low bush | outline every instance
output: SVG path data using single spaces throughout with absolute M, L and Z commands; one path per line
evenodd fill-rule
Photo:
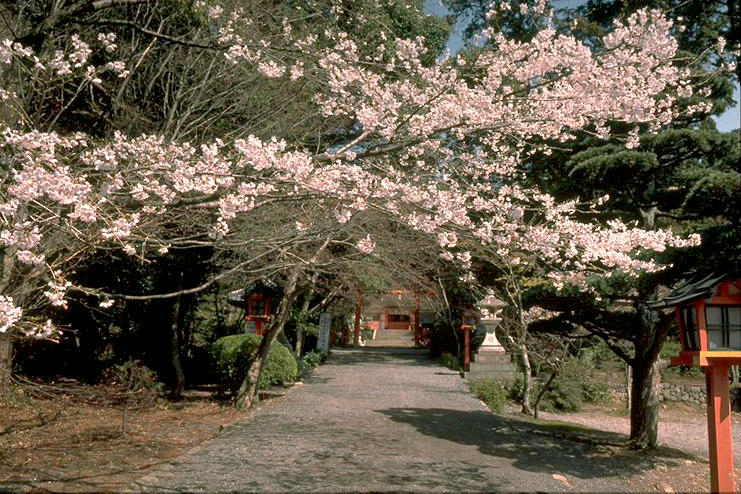
M 484 402 L 492 412 L 501 413 L 506 405 L 508 393 L 506 389 L 501 383 L 492 381 L 472 381 L 470 384 L 470 389 L 473 394 Z
M 460 364 L 458 358 L 450 353 L 445 352 L 441 355 L 439 359 L 440 364 L 450 369 L 455 370 L 460 370 Z
M 567 412 L 577 412 L 581 410 L 582 400 L 582 387 L 581 383 L 568 379 L 563 379 L 555 378 L 551 384 L 543 399 L 551 403 L 556 410 Z M 545 409 L 541 405 L 540 409 Z
M 689 378 L 703 379 L 705 377 L 705 373 L 702 367 L 696 366 L 685 366 L 669 366 L 665 371 L 667 375 Z
M 610 388 L 606 383 L 598 381 L 589 380 L 582 383 L 582 397 L 585 402 L 592 403 L 603 403 L 607 401 L 610 396 Z
M 315 349 L 308 352 L 301 358 L 300 365 L 301 369 L 311 369 L 317 367 L 325 362 L 327 358 L 327 354 L 321 350 Z
M 164 384 L 158 381 L 156 373 L 148 367 L 138 360 L 129 360 L 121 364 L 112 366 L 104 371 L 103 383 L 118 388 L 120 392 L 125 394 L 128 405 L 136 404 L 136 406 L 145 407 L 151 406 L 157 402 L 157 397 L 164 392 Z
M 544 394 L 538 404 L 538 409 L 544 411 L 580 411 L 582 402 L 582 388 L 580 383 L 570 379 L 556 377 L 550 384 L 549 388 Z M 523 380 L 522 376 L 518 375 L 510 392 L 510 398 L 518 403 L 522 403 L 523 399 Z M 533 378 L 531 381 L 530 400 L 531 406 L 535 406 L 535 402 L 544 384 L 542 381 Z
M 115 386 L 122 395 L 120 405 L 123 409 L 121 428 L 121 437 L 126 437 L 130 418 L 131 410 L 141 409 L 151 407 L 157 403 L 158 397 L 163 391 L 164 387 L 162 383 L 158 382 L 156 374 L 139 360 L 130 360 L 119 365 L 115 365 L 104 372 L 104 382 L 110 386 Z
M 436 321 L 434 325 L 425 331 L 425 347 L 429 350 L 431 357 L 436 358 L 445 353 L 457 354 L 460 348 L 460 343 L 456 338 L 456 328 L 452 328 L 440 321 Z
M 518 373 L 512 386 L 509 392 L 509 398 L 515 402 L 522 403 L 524 390 L 524 381 L 522 375 Z M 540 382 L 534 378 L 531 379 L 530 402 L 534 403 L 540 389 Z
M 211 352 L 215 360 L 216 367 L 226 388 L 233 392 L 237 390 L 246 375 L 247 369 L 254 357 L 263 337 L 253 334 L 238 334 L 222 337 L 215 341 L 211 348 Z M 298 365 L 290 350 L 277 341 L 272 344 L 258 383 L 259 389 L 265 389 L 274 385 L 283 385 L 295 381 L 298 375 Z

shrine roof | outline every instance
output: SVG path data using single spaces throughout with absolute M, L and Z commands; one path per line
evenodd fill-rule
M 256 291 L 260 290 L 268 293 L 273 296 L 278 296 L 279 293 L 277 284 L 269 280 L 259 280 L 250 282 L 245 288 L 232 291 L 227 295 L 227 302 L 231 305 L 241 308 L 247 308 L 248 300 L 249 296 Z

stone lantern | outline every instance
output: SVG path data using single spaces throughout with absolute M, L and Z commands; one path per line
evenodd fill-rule
M 490 291 L 485 298 L 481 300 L 476 304 L 481 314 L 480 324 L 483 326 L 486 332 L 485 338 L 479 348 L 478 352 L 504 352 L 504 349 L 498 341 L 495 332 L 502 320 L 499 316 L 499 314 L 506 304 L 494 296 L 494 294 Z
M 694 365 L 704 367 L 706 375 L 707 411 L 711 476 L 711 492 L 716 493 L 735 493 L 733 455 L 731 409 L 729 386 L 729 366 L 741 364 L 741 279 L 730 277 L 724 274 L 713 274 L 703 278 L 686 282 L 667 297 L 649 305 L 654 308 L 674 307 L 677 317 L 682 348 L 679 356 L 672 358 L 672 365 Z
M 503 319 L 498 315 L 506 305 L 502 300 L 498 300 L 491 291 L 485 297 L 476 304 L 480 318 L 478 323 L 485 331 L 485 337 L 471 363 L 466 376 L 470 380 L 488 380 L 510 382 L 514 381 L 515 368 L 512 364 L 508 355 L 498 340 L 495 331 Z

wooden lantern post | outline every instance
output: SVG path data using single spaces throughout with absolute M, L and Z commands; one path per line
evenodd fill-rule
M 419 347 L 421 340 L 421 328 L 420 319 L 421 315 L 420 304 L 420 296 L 419 292 L 415 292 L 415 303 L 413 316 L 414 320 L 414 341 L 415 347 Z
M 361 334 L 361 321 L 363 310 L 363 292 L 358 289 L 357 296 L 353 337 L 352 341 L 354 346 L 360 346 Z
M 730 392 L 729 387 L 729 366 L 741 364 L 741 279 L 732 279 L 725 275 L 714 274 L 699 280 L 691 280 L 680 287 L 667 298 L 651 304 L 653 308 L 675 307 L 679 327 L 682 350 L 679 356 L 672 358 L 672 365 L 696 365 L 704 368 L 706 375 L 707 413 L 711 475 L 711 492 L 716 493 L 735 493 Z
M 463 366 L 462 372 L 467 372 L 470 370 L 471 356 L 471 331 L 475 328 L 477 317 L 477 312 L 473 309 L 468 309 L 463 313 L 460 330 L 462 334 L 464 343 Z
M 259 290 L 251 293 L 247 300 L 247 310 L 244 319 L 247 324 L 253 325 L 255 334 L 262 335 L 266 328 L 264 327 L 272 318 L 272 295 L 264 290 Z
M 274 299 L 278 297 L 277 293 L 272 284 L 261 282 L 256 282 L 242 289 L 235 290 L 229 293 L 227 300 L 229 304 L 244 310 L 243 318 L 245 334 L 253 333 L 261 336 L 267 328 L 268 323 L 273 319 Z

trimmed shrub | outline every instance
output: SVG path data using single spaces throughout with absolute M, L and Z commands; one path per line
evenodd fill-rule
M 217 369 L 225 387 L 234 392 L 238 389 L 246 374 L 247 369 L 261 343 L 262 337 L 254 334 L 239 334 L 222 337 L 215 341 L 211 348 L 211 352 L 215 360 Z M 298 375 L 298 365 L 290 350 L 280 343 L 276 341 L 272 344 L 258 383 L 259 389 L 265 389 L 275 385 L 283 385 L 295 381 Z
M 450 369 L 455 370 L 460 370 L 460 364 L 458 358 L 450 353 L 445 352 L 441 355 L 439 360 L 440 364 Z
M 315 349 L 311 351 L 306 353 L 301 359 L 301 365 L 302 369 L 311 369 L 317 367 L 325 362 L 327 358 L 327 354 L 321 350 Z
M 501 413 L 506 405 L 508 392 L 501 383 L 492 381 L 472 381 L 470 384 L 470 389 L 473 394 L 487 405 L 492 412 Z

